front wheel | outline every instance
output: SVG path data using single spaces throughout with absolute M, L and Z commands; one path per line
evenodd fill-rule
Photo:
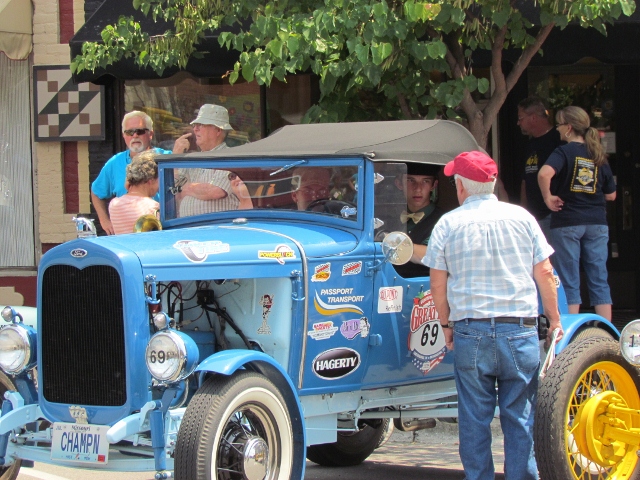
M 268 480 L 287 479 L 291 477 L 296 448 L 294 444 L 291 420 L 284 399 L 273 383 L 260 374 L 244 371 L 230 377 L 216 376 L 209 378 L 195 394 L 186 411 L 179 430 L 175 452 L 175 473 L 177 479 L 190 480 Z
M 537 407 L 534 426 L 534 442 L 537 462 L 541 480 L 602 480 L 635 479 L 639 472 L 637 451 L 639 447 L 640 437 L 634 436 L 638 441 L 632 442 L 633 436 L 617 435 L 615 430 L 608 430 L 608 423 L 625 426 L 621 428 L 640 427 L 639 416 L 620 413 L 625 409 L 640 410 L 640 376 L 637 370 L 626 362 L 620 353 L 618 343 L 612 339 L 596 336 L 577 342 L 573 342 L 557 357 L 539 386 Z M 607 408 L 614 403 L 617 408 Z

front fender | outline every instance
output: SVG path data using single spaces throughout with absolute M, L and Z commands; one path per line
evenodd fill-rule
M 556 345 L 556 354 L 560 353 L 571 342 L 578 331 L 585 327 L 601 328 L 611 334 L 614 339 L 618 340 L 620 337 L 620 333 L 616 327 L 609 321 L 599 315 L 592 313 L 585 313 L 581 314 L 561 314 L 560 317 L 562 326 L 564 333 L 563 337 Z
M 200 372 L 199 379 L 199 385 L 201 385 L 207 372 L 230 376 L 240 368 L 260 373 L 273 383 L 281 392 L 291 417 L 294 439 L 297 445 L 306 446 L 306 431 L 303 410 L 295 387 L 286 371 L 271 357 L 265 353 L 251 350 L 232 349 L 217 353 L 208 357 L 199 364 L 195 371 Z M 295 455 L 292 478 L 303 478 L 306 464 L 304 450 L 302 447 L 300 455 Z

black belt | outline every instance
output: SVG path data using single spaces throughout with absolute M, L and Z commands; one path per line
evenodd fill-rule
M 535 326 L 537 322 L 537 317 L 514 317 L 511 316 L 507 317 L 494 317 L 493 319 L 495 323 L 499 323 L 520 324 L 521 319 L 524 326 Z M 471 322 L 476 321 L 486 321 L 491 322 L 492 318 L 470 318 L 466 320 Z

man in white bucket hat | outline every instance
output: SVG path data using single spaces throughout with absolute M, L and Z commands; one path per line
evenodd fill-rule
M 195 134 L 196 143 L 201 151 L 211 151 L 228 147 L 225 142 L 228 132 L 233 130 L 229 122 L 229 117 L 228 110 L 221 106 L 213 104 L 204 104 L 199 110 L 196 119 L 191 122 L 193 126 L 194 133 L 187 133 L 176 140 L 173 151 L 175 153 L 186 153 L 189 148 L 189 137 Z
M 229 177 L 230 171 L 196 168 L 180 172 L 187 175 L 186 182 L 181 188 L 179 213 L 180 217 L 190 216 L 219 211 L 234 210 L 239 208 L 247 208 L 250 201 L 246 188 L 241 180 L 235 177 L 232 181 Z M 185 134 L 176 140 L 174 147 L 174 152 L 186 152 L 189 147 L 189 136 L 195 135 L 196 143 L 201 151 L 211 151 L 220 150 L 228 147 L 225 141 L 228 132 L 233 129 L 229 122 L 229 115 L 227 109 L 221 106 L 212 104 L 204 104 L 199 110 L 197 117 L 192 122 L 194 133 Z

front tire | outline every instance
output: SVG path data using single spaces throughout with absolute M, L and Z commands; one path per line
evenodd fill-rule
M 594 405 L 598 402 L 603 406 L 602 399 L 616 397 L 630 409 L 640 409 L 640 376 L 637 370 L 626 362 L 620 353 L 618 343 L 612 339 L 597 336 L 578 342 L 572 342 L 556 359 L 539 385 L 536 415 L 534 426 L 534 442 L 537 462 L 541 480 L 608 480 L 637 478 L 639 471 L 637 454 L 638 444 L 626 444 L 622 439 L 615 438 L 611 441 L 603 435 L 605 415 L 588 413 L 595 412 Z M 636 416 L 630 425 L 627 417 L 627 427 L 640 427 Z
M 372 426 L 365 424 L 358 432 L 352 433 L 338 432 L 337 438 L 337 442 L 328 444 L 320 444 L 307 447 L 307 459 L 322 466 L 335 467 L 343 467 L 359 465 L 372 454 L 375 449 L 381 444 L 388 429 L 389 419 L 383 419 L 378 426 Z
M 195 394 L 186 411 L 179 430 L 175 452 L 175 473 L 177 479 L 190 480 L 226 480 L 259 479 L 274 480 L 291 478 L 295 449 L 291 419 L 283 397 L 271 381 L 257 373 L 242 371 L 230 377 L 216 376 L 209 378 Z
M 0 480 L 15 480 L 18 476 L 20 469 L 21 465 L 21 461 L 17 459 L 11 466 L 7 467 L 0 467 Z M 4 393 L 11 390 L 16 391 L 17 389 L 14 384 L 12 380 L 6 375 L 2 372 L 0 372 L 0 398 L 4 398 Z

